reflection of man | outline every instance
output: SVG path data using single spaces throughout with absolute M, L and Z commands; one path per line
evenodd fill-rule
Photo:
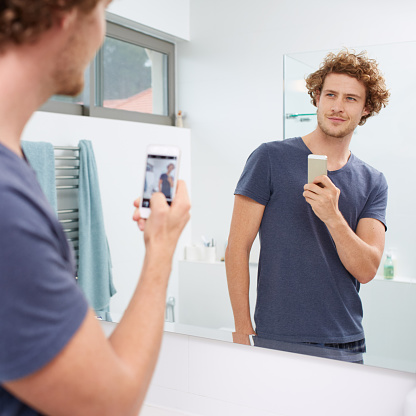
M 175 167 L 173 163 L 169 163 L 167 167 L 167 172 L 162 174 L 160 177 L 159 182 L 159 191 L 163 193 L 166 197 L 167 198 L 171 198 L 171 189 L 174 185 L 173 181 L 173 177 L 171 174 Z
M 250 155 L 235 192 L 235 202 L 226 256 L 227 278 L 235 322 L 234 342 L 248 343 L 248 334 L 256 333 L 259 338 L 290 342 L 310 343 L 365 353 L 365 343 L 362 322 L 362 305 L 358 294 L 360 284 L 369 282 L 376 274 L 384 249 L 387 184 L 383 174 L 363 162 L 350 152 L 349 147 L 354 130 L 387 104 L 389 95 L 376 63 L 362 54 L 356 55 L 342 50 L 339 54 L 329 54 L 319 70 L 309 76 L 306 81 L 313 103 L 317 108 L 318 125 L 314 131 L 306 136 L 263 144 Z M 249 300 L 249 251 L 258 231 L 260 236 L 261 248 L 258 271 L 257 303 L 254 316 L 256 332 L 251 323 Z M 310 153 L 328 155 L 328 175 L 316 177 L 313 183 L 307 184 L 307 158 Z
M 184 184 L 179 184 L 174 204 L 169 208 L 162 193 L 155 193 L 151 199 L 152 213 L 147 221 L 141 218 L 137 209 L 133 218 L 144 232 L 146 252 L 139 284 L 121 321 L 108 340 L 76 283 L 74 262 L 62 228 L 42 192 L 34 174 L 21 149 L 20 134 L 33 112 L 53 94 L 76 95 L 83 89 L 83 71 L 103 41 L 107 0 L 8 0 L 0 5 L 0 94 L 6 98 L 0 102 L 0 317 L 0 414 L 5 415 L 70 415 L 137 414 L 144 399 L 157 358 L 163 329 L 166 289 L 176 242 L 189 217 L 189 204 Z

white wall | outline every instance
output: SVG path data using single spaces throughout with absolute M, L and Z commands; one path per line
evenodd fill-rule
M 154 0 L 150 1 L 142 0 L 113 0 L 108 9 L 109 12 L 116 14 L 124 18 L 129 19 L 148 27 L 164 33 L 170 37 L 172 36 L 180 39 L 189 40 L 189 24 L 190 0 Z

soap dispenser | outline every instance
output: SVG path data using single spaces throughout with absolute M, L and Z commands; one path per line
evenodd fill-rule
M 387 279 L 393 279 L 394 275 L 394 265 L 391 253 L 387 253 L 386 256 L 386 258 L 384 262 L 384 278 Z

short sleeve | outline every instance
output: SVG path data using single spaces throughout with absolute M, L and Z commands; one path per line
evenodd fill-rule
M 43 201 L 32 198 L 30 193 L 25 193 L 20 190 L 10 190 L 2 188 L 0 192 L 0 308 L 0 382 L 17 379 L 37 371 L 53 359 L 65 346 L 78 329 L 85 318 L 88 307 L 86 300 L 76 283 L 71 265 L 70 252 L 62 229 L 56 218 L 42 205 Z
M 380 172 L 378 180 L 378 186 L 375 186 L 373 190 L 370 194 L 368 199 L 360 215 L 358 220 L 365 218 L 373 218 L 378 220 L 383 223 L 387 231 L 386 212 L 388 196 L 388 185 L 384 175 Z
M 248 197 L 263 205 L 267 205 L 270 198 L 271 190 L 270 181 L 271 183 L 270 165 L 270 161 L 266 143 L 264 143 L 251 153 L 247 161 L 234 193 L 236 195 L 243 195 Z

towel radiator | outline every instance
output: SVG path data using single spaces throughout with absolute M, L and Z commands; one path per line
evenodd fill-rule
M 69 241 L 75 252 L 77 267 L 79 258 L 79 220 L 78 199 L 79 177 L 79 147 L 71 146 L 54 146 L 57 201 L 58 210 L 57 212 L 59 221 L 62 225 Z

